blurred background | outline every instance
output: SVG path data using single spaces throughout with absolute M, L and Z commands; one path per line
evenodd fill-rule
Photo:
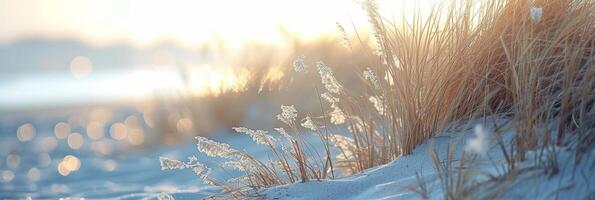
M 350 88 L 359 78 L 360 70 L 379 61 L 370 53 L 374 42 L 368 40 L 369 27 L 365 13 L 357 2 L 340 0 L 318 1 L 314 0 L 292 1 L 259 0 L 249 1 L 222 0 L 218 1 L 100 0 L 0 0 L 0 198 L 104 197 L 136 198 L 153 196 L 160 192 L 195 193 L 204 189 L 199 187 L 200 181 L 191 176 L 159 171 L 158 157 L 163 154 L 175 158 L 196 154 L 192 138 L 196 135 L 206 135 L 233 143 L 229 135 L 232 126 L 244 126 L 257 129 L 270 129 L 278 125 L 275 117 L 281 104 L 297 106 L 299 111 L 316 113 L 320 106 L 312 81 L 319 81 L 317 77 L 292 74 L 292 61 L 302 54 L 313 71 L 316 62 L 321 60 L 335 69 L 338 80 Z M 402 1 L 379 1 L 381 11 L 389 14 L 404 11 Z M 342 25 L 347 31 L 341 32 L 337 24 Z

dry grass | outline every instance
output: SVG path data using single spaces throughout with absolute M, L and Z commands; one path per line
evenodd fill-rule
M 322 83 L 312 85 L 320 100 L 321 116 L 301 122 L 311 122 L 300 127 L 296 121 L 287 124 L 292 136 L 284 138 L 293 150 L 284 151 L 274 144 L 267 144 L 274 157 L 268 162 L 262 162 L 250 157 L 254 171 L 246 171 L 247 182 L 242 185 L 251 188 L 262 188 L 274 185 L 332 178 L 340 171 L 349 174 L 392 161 L 399 156 L 411 153 L 415 147 L 445 128 L 452 122 L 493 115 L 513 118 L 507 127 L 515 129 L 516 133 L 512 144 L 502 142 L 498 144 L 508 164 L 507 177 L 523 172 L 515 164 L 526 159 L 526 152 L 530 150 L 545 150 L 552 145 L 572 145 L 578 157 L 593 148 L 595 115 L 595 80 L 593 62 L 595 50 L 595 1 L 545 0 L 454 1 L 434 8 L 426 16 L 419 12 L 409 20 L 390 21 L 381 17 L 374 1 L 368 0 L 361 4 L 367 12 L 377 44 L 377 51 L 368 54 L 374 61 L 361 77 L 366 90 L 349 90 L 339 84 L 330 70 L 317 64 Z M 446 199 L 462 199 L 469 196 L 473 187 L 468 182 L 469 173 L 463 170 L 456 171 L 450 154 L 443 163 L 434 153 L 432 157 L 441 180 Z M 300 137 L 307 132 L 308 127 L 320 138 L 323 151 L 319 153 Z M 334 126 L 344 124 L 349 130 L 350 136 L 330 134 L 341 131 Z M 543 13 L 538 17 L 531 13 L 533 8 L 543 8 Z M 339 151 L 336 160 L 331 160 L 333 144 Z M 346 30 L 339 24 L 342 38 L 348 40 Z M 539 165 L 552 169 L 556 168 L 544 160 Z M 313 78 L 317 74 L 311 70 L 306 75 Z M 465 162 L 461 160 L 458 169 L 464 169 Z M 348 49 L 353 46 L 351 41 L 346 41 Z
M 595 111 L 593 107 L 595 83 L 593 60 L 595 37 L 595 3 L 584 1 L 545 1 L 481 1 L 477 3 L 465 2 L 451 3 L 447 9 L 434 8 L 427 17 L 414 16 L 411 21 L 398 23 L 385 21 L 379 14 L 373 1 L 365 1 L 363 5 L 367 11 L 378 43 L 380 60 L 384 63 L 371 70 L 380 77 L 389 77 L 387 81 L 367 82 L 369 92 L 362 98 L 352 98 L 358 95 L 346 95 L 342 97 L 343 107 L 349 117 L 348 124 L 354 145 L 344 145 L 340 152 L 348 152 L 352 156 L 346 159 L 344 154 L 337 160 L 348 170 L 355 172 L 393 160 L 399 155 L 411 153 L 416 146 L 440 131 L 449 123 L 490 115 L 508 116 L 512 118 L 505 128 L 514 129 L 516 133 L 512 145 L 500 140 L 498 145 L 505 156 L 508 167 L 502 177 L 493 177 L 489 182 L 503 189 L 515 178 L 532 168 L 518 168 L 517 163 L 526 159 L 526 151 L 538 150 L 541 154 L 536 154 L 537 165 L 550 174 L 558 172 L 554 156 L 542 159 L 543 154 L 556 155 L 555 151 L 546 153 L 551 145 L 571 145 L 578 157 L 593 148 Z M 454 170 L 452 155 L 441 162 L 433 153 L 437 171 L 440 177 L 446 199 L 462 199 L 469 196 L 476 185 L 467 183 L 472 171 L 466 169 L 464 160 L 459 161 L 458 170 Z M 381 100 L 381 112 L 375 112 L 374 105 L 369 105 L 367 95 Z M 531 8 L 543 8 L 543 13 L 539 19 L 532 19 Z M 496 192 L 491 194 L 494 198 L 501 194 Z
M 380 88 L 369 84 L 369 95 L 381 97 L 384 115 L 372 114 L 373 108 L 360 106 L 368 103 L 367 98 L 353 99 L 345 105 L 348 115 L 364 117 L 350 125 L 367 127 L 361 132 L 355 131 L 352 137 L 359 148 L 357 154 L 364 154 L 357 162 L 360 170 L 389 161 L 402 154 L 408 154 L 419 144 L 432 136 L 451 122 L 491 115 L 513 116 L 514 127 L 518 133 L 510 156 L 516 161 L 525 160 L 524 151 L 548 144 L 563 144 L 564 133 L 576 133 L 578 137 L 589 138 L 582 146 L 593 145 L 593 135 L 588 133 L 593 130 L 594 69 L 592 64 L 595 33 L 595 3 L 586 1 L 552 1 L 524 1 L 452 1 L 447 8 L 435 7 L 428 16 L 415 15 L 409 22 L 387 22 L 380 17 L 373 1 L 364 1 L 364 7 L 368 12 L 380 49 L 380 58 L 385 62 L 372 70 L 381 77 L 390 77 L 389 81 L 380 81 Z M 532 20 L 530 11 L 533 6 L 543 8 L 543 14 L 539 22 Z M 538 125 L 556 123 L 558 129 L 537 133 Z M 379 131 L 380 140 L 372 139 L 375 131 Z M 557 135 L 552 138 L 550 133 L 556 131 Z

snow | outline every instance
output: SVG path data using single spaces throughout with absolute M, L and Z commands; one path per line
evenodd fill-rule
M 412 154 L 400 157 L 388 164 L 376 167 L 351 176 L 334 180 L 316 181 L 278 186 L 257 191 L 258 198 L 273 199 L 368 199 L 418 199 L 422 197 L 408 188 L 419 186 L 415 175 L 420 174 L 421 179 L 426 183 L 430 199 L 444 199 L 441 185 L 429 153 L 433 145 L 442 161 L 447 155 L 447 147 L 454 142 L 456 145 L 455 160 L 460 159 L 460 155 L 464 151 L 465 143 L 469 141 L 474 142 L 474 131 L 468 130 L 461 133 L 447 133 L 433 138 L 418 146 Z M 505 199 L 553 199 L 562 197 L 566 199 L 584 199 L 593 198 L 595 179 L 593 172 L 595 157 L 590 151 L 579 166 L 573 167 L 574 159 L 574 153 L 560 147 L 558 154 L 558 163 L 561 168 L 560 172 L 549 177 L 541 170 L 535 170 L 524 174 L 509 184 L 505 184 L 508 189 L 501 197 Z M 477 167 L 478 171 L 494 174 L 501 174 L 505 163 L 504 158 L 499 149 L 495 144 L 493 133 L 489 133 L 491 145 L 487 153 L 487 158 L 479 159 Z M 532 160 L 523 161 L 520 166 L 530 166 Z M 513 132 L 507 132 L 504 138 L 509 141 Z M 479 198 L 486 194 L 478 191 Z M 480 189 L 490 189 L 489 185 Z M 574 169 L 576 176 L 571 176 Z
M 170 195 L 176 199 L 202 199 L 221 192 L 220 188 L 206 185 L 190 170 L 160 171 L 159 156 L 183 160 L 190 156 L 197 156 L 199 160 L 212 167 L 215 178 L 223 180 L 228 177 L 238 176 L 241 172 L 218 170 L 217 164 L 220 160 L 209 158 L 196 150 L 195 140 L 190 139 L 189 143 L 165 146 L 136 152 L 127 150 L 116 141 L 104 138 L 114 149 L 111 155 L 97 155 L 89 146 L 90 140 L 79 150 L 70 150 L 64 140 L 59 140 L 55 149 L 47 154 L 52 158 L 48 166 L 42 166 L 37 160 L 43 149 L 33 148 L 47 136 L 51 136 L 54 122 L 34 122 L 38 132 L 37 136 L 28 142 L 18 142 L 15 133 L 16 125 L 0 127 L 4 134 L 0 134 L 0 172 L 7 171 L 14 173 L 14 179 L 0 181 L 0 199 L 49 198 L 53 199 L 70 197 L 132 199 L 154 199 Z M 270 199 L 420 199 L 419 195 L 408 188 L 418 185 L 416 174 L 427 184 L 430 199 L 443 199 L 442 189 L 429 154 L 432 143 L 442 160 L 447 156 L 447 147 L 452 142 L 456 143 L 455 155 L 459 157 L 469 143 L 479 150 L 484 142 L 479 142 L 473 129 L 468 130 L 444 132 L 418 146 L 411 155 L 403 156 L 385 165 L 372 168 L 351 176 L 334 180 L 316 181 L 277 186 L 256 191 L 256 195 L 244 198 Z M 595 159 L 592 152 L 584 156 L 580 165 L 574 166 L 574 153 L 558 147 L 557 161 L 561 170 L 555 175 L 544 174 L 542 170 L 536 170 L 525 174 L 518 180 L 507 185 L 505 199 L 554 199 L 558 196 L 562 199 L 594 199 L 595 174 L 591 172 L 595 169 Z M 235 133 L 228 130 L 209 135 L 210 139 L 229 144 L 233 147 L 263 159 L 267 157 L 266 147 L 254 143 L 248 135 Z M 495 143 L 494 134 L 485 127 L 485 138 L 490 145 L 486 155 L 478 160 L 479 171 L 495 174 L 502 173 L 505 162 Z M 81 162 L 80 170 L 67 176 L 61 176 L 56 169 L 59 160 L 69 154 L 77 156 Z M 13 168 L 8 164 L 8 157 L 14 154 L 19 156 L 21 161 L 19 167 Z M 37 169 L 41 175 L 36 179 L 30 179 L 28 175 L 31 168 Z M 513 132 L 504 133 L 504 140 L 509 141 Z M 533 161 L 529 160 L 521 165 L 531 166 Z M 529 157 L 535 157 L 536 152 L 529 152 Z M 486 185 L 483 189 L 497 186 Z

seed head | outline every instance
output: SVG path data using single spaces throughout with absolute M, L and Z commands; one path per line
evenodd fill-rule
M 293 122 L 297 116 L 297 111 L 294 107 L 293 105 L 289 106 L 281 105 L 281 113 L 277 115 L 277 119 L 290 126 L 293 125 Z
M 303 55 L 299 55 L 293 62 L 293 66 L 295 71 L 298 72 L 302 72 L 306 73 L 308 68 L 308 66 L 305 62 L 305 56 Z
M 307 117 L 302 120 L 303 122 L 301 123 L 302 127 L 309 129 L 313 131 L 317 131 L 318 129 L 318 128 L 314 123 L 310 117 L 311 116 L 305 116 Z
M 318 71 L 321 78 L 322 83 L 329 92 L 335 94 L 340 94 L 342 90 L 342 87 L 338 82 L 335 77 L 331 68 L 326 65 L 321 61 L 319 61 L 316 66 L 317 66 Z

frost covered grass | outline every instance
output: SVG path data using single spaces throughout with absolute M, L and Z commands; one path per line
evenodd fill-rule
M 490 134 L 481 126 L 475 128 L 475 137 L 468 141 L 461 156 L 454 156 L 453 146 L 446 149 L 446 157 L 439 158 L 436 148 L 429 153 L 442 187 L 443 199 L 462 199 L 470 197 L 483 185 L 490 184 L 496 189 L 501 188 L 530 169 L 539 169 L 550 175 L 558 174 L 557 149 L 564 147 L 573 151 L 578 164 L 584 155 L 590 155 L 595 139 L 595 95 L 595 80 L 593 62 L 595 48 L 595 2 L 563 0 L 513 1 L 455 1 L 435 7 L 425 16 L 420 10 L 410 18 L 405 18 L 401 21 L 389 21 L 381 16 L 374 1 L 366 0 L 360 3 L 368 15 L 377 49 L 369 55 L 375 62 L 357 70 L 364 90 L 352 90 L 339 82 L 332 69 L 322 61 L 308 63 L 307 55 L 297 57 L 292 64 L 296 76 L 310 77 L 318 97 L 322 114 L 316 117 L 310 113 L 299 113 L 294 106 L 282 106 L 277 119 L 285 125 L 276 129 L 277 134 L 240 127 L 233 130 L 249 135 L 256 144 L 267 146 L 272 156 L 266 161 L 258 160 L 246 153 L 234 149 L 228 145 L 198 137 L 198 150 L 206 155 L 229 159 L 220 167 L 236 169 L 245 173 L 242 177 L 221 183 L 210 180 L 207 168 L 192 158 L 188 163 L 162 158 L 162 169 L 192 169 L 207 182 L 220 186 L 233 194 L 246 195 L 249 189 L 258 189 L 291 183 L 330 179 L 359 172 L 369 168 L 385 164 L 413 152 L 417 146 L 442 131 L 450 129 L 452 124 L 484 117 L 484 125 L 492 125 Z M 487 156 L 488 146 L 494 146 L 499 149 L 506 164 L 499 176 L 487 178 L 482 182 L 475 178 L 479 173 L 473 170 L 475 159 Z M 353 44 L 345 28 L 337 24 L 346 48 L 352 48 Z M 309 134 L 320 139 L 321 152 L 302 138 Z M 422 197 L 428 197 L 427 188 L 418 177 L 419 188 L 410 188 Z M 488 116 L 509 119 L 508 123 L 500 124 L 486 120 Z M 497 198 L 502 191 L 485 191 L 484 197 Z M 502 133 L 514 129 L 514 134 L 510 140 L 503 139 Z M 520 165 L 528 159 L 535 161 L 532 166 Z
M 264 130 L 254 130 L 244 127 L 234 127 L 235 132 L 248 135 L 256 145 L 263 145 L 267 147 L 270 156 L 269 160 L 259 160 L 246 152 L 235 149 L 228 144 L 217 142 L 201 136 L 196 137 L 198 151 L 210 157 L 226 159 L 220 163 L 219 167 L 243 172 L 245 175 L 224 181 L 218 181 L 210 176 L 212 169 L 202 163 L 195 157 L 189 157 L 187 162 L 162 157 L 160 158 L 162 170 L 171 170 L 190 169 L 207 184 L 220 187 L 227 192 L 235 196 L 240 195 L 247 195 L 247 191 L 251 189 L 264 188 L 278 185 L 315 180 L 319 181 L 334 177 L 328 135 L 321 132 L 318 125 L 308 116 L 303 119 L 301 125 L 297 117 L 297 110 L 292 106 L 282 106 L 277 118 L 286 125 L 289 132 L 284 128 L 275 128 L 276 134 L 274 135 Z M 325 147 L 324 157 L 306 140 L 299 134 L 309 134 L 319 137 Z

